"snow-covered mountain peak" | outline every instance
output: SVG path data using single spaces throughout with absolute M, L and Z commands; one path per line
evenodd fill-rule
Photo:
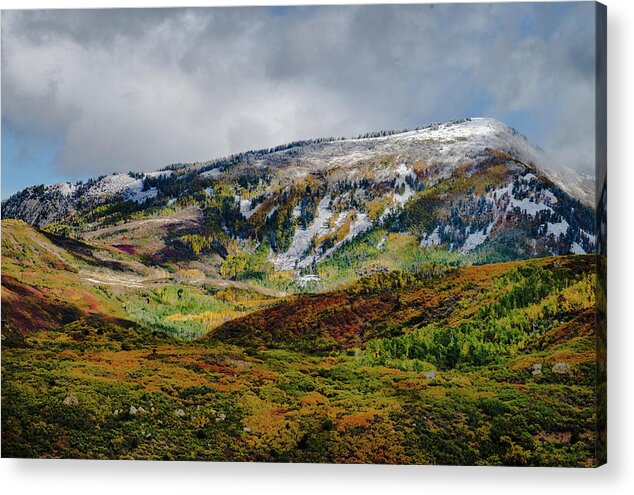
M 134 202 L 136 210 L 152 204 L 173 204 L 180 196 L 193 194 L 200 188 L 208 196 L 213 195 L 213 186 L 216 180 L 233 187 L 243 217 L 248 220 L 265 199 L 270 203 L 281 190 L 285 196 L 299 184 L 312 184 L 328 190 L 350 187 L 341 184 L 354 184 L 345 199 L 347 207 L 342 209 L 352 211 L 370 201 L 377 201 L 390 191 L 384 199 L 387 203 L 383 216 L 402 208 L 420 188 L 450 179 L 468 168 L 469 173 L 482 174 L 490 160 L 501 160 L 521 169 L 526 168 L 550 180 L 571 196 L 591 206 L 593 202 L 593 182 L 549 167 L 541 149 L 531 143 L 520 133 L 496 119 L 480 117 L 435 124 L 403 132 L 382 131 L 351 139 L 320 139 L 296 142 L 270 149 L 248 152 L 204 163 L 179 165 L 155 172 L 137 173 L 116 173 L 76 184 L 66 183 L 28 188 L 3 202 L 3 216 L 21 218 L 34 225 L 43 226 L 77 212 L 89 210 L 100 204 L 121 201 Z M 356 221 L 363 223 L 358 210 Z
M 340 170 L 345 176 L 358 178 L 363 166 L 373 168 L 376 173 L 382 174 L 381 164 L 391 157 L 392 169 L 403 163 L 423 162 L 430 166 L 439 168 L 445 175 L 449 175 L 457 166 L 478 158 L 491 149 L 507 153 L 515 159 L 539 167 L 543 160 L 543 153 L 538 147 L 533 145 L 521 134 L 499 121 L 491 118 L 468 118 L 462 120 L 430 125 L 414 130 L 397 133 L 388 132 L 357 138 L 319 141 L 260 155 L 255 160 L 245 161 L 242 168 L 270 168 L 283 171 L 283 175 L 291 180 L 318 172 Z

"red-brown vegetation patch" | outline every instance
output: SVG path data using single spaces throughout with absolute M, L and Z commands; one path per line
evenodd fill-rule
M 113 247 L 127 254 L 132 255 L 136 254 L 136 250 L 135 246 L 128 244 L 113 244 Z

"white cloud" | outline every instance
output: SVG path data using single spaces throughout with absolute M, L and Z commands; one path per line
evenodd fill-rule
M 591 9 L 572 8 L 558 23 L 554 22 L 534 5 L 468 5 L 302 8 L 277 17 L 270 9 L 121 10 L 3 12 L 2 25 L 2 119 L 21 129 L 64 136 L 56 167 L 69 176 L 123 170 L 152 170 L 173 162 L 204 160 L 242 150 L 274 145 L 291 140 L 328 135 L 349 135 L 381 128 L 399 128 L 465 116 L 473 108 L 504 120 L 506 115 L 526 114 L 531 122 L 530 135 L 564 164 L 582 168 L 592 163 L 594 75 L 587 69 L 593 58 Z

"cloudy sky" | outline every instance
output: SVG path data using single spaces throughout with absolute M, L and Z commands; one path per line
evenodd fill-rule
M 594 167 L 594 7 L 592 2 L 565 3 L 485 4 L 175 9 L 2 11 L 2 197 L 31 184 L 83 179 L 116 171 L 155 170 L 171 163 L 205 160 L 235 152 L 271 146 L 298 139 L 325 136 L 347 136 L 380 129 L 397 129 L 470 116 L 491 116 L 513 126 L 550 153 L 554 163 L 584 171 Z

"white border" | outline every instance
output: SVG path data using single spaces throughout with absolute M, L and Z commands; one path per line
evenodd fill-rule
M 634 49 L 633 1 L 629 0 L 603 0 L 608 6 L 608 65 L 609 264 L 609 464 L 597 470 L 448 467 L 428 466 L 358 466 L 158 462 L 0 460 L 0 488 L 5 493 L 17 494 L 38 493 L 47 495 L 80 493 L 84 495 L 171 494 L 195 495 L 204 494 L 232 495 L 237 493 L 268 494 L 385 494 L 411 495 L 425 494 L 444 495 L 452 493 L 522 495 L 563 494 L 634 493 L 634 411 L 632 407 L 634 390 L 634 327 L 631 316 L 633 289 L 634 233 L 632 199 L 634 188 L 634 152 L 632 142 L 634 113 L 633 102 L 634 83 L 631 60 Z M 172 6 L 329 4 L 334 3 L 417 3 L 413 2 L 357 2 L 260 0 L 224 1 L 106 0 L 62 1 L 0 0 L 0 8 L 75 8 Z

